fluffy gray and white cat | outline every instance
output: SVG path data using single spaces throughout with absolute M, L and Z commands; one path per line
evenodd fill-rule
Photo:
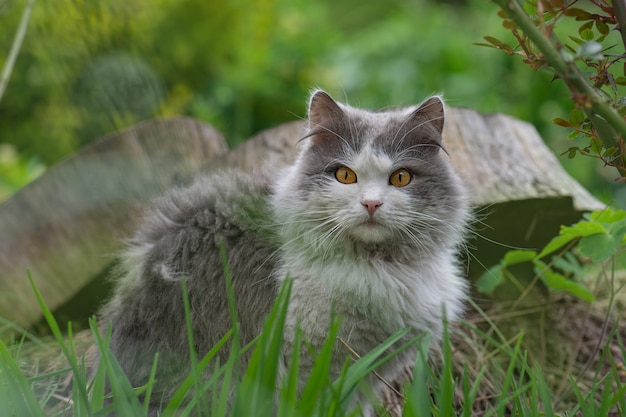
M 282 283 L 287 275 L 293 280 L 284 338 L 283 359 L 288 362 L 297 327 L 314 349 L 320 347 L 326 339 L 333 310 L 343 318 L 339 335 L 359 355 L 370 351 L 399 329 L 410 328 L 413 335 L 428 332 L 436 338 L 441 336 L 444 314 L 452 321 L 461 313 L 467 288 L 456 258 L 470 216 L 464 190 L 441 146 L 445 107 L 440 97 L 432 97 L 417 106 L 373 112 L 338 103 L 320 89 L 312 94 L 309 104 L 309 125 L 296 161 L 291 167 L 261 178 L 228 171 L 201 178 L 188 188 L 171 190 L 148 212 L 123 260 L 123 274 L 118 278 L 115 294 L 102 313 L 103 324 L 112 324 L 111 349 L 135 386 L 147 382 L 154 353 L 159 353 L 158 384 L 153 395 L 156 410 L 162 397 L 167 398 L 187 371 L 188 351 L 181 284 L 183 276 L 187 283 L 196 349 L 203 356 L 231 327 L 223 268 L 220 256 L 220 241 L 224 244 L 232 277 L 243 344 L 255 339 Z M 415 350 L 409 350 L 383 366 L 378 372 L 386 380 L 397 380 L 404 375 L 404 367 L 414 360 Z M 332 370 L 338 374 L 350 353 L 337 342 Z M 303 376 L 314 366 L 312 356 L 306 356 L 299 365 Z M 373 405 L 359 396 L 364 415 L 374 415 Z M 387 388 L 372 376 L 369 387 L 380 394 Z

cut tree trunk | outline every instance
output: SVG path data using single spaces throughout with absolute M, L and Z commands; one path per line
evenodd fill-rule
M 30 326 L 41 318 L 41 312 L 28 279 L 30 275 L 49 308 L 55 309 L 72 298 L 113 261 L 123 242 L 134 230 L 138 215 L 146 202 L 175 184 L 184 184 L 210 159 L 226 153 L 227 147 L 221 134 L 211 127 L 188 118 L 177 118 L 169 120 L 156 120 L 142 123 L 133 128 L 102 138 L 66 160 L 51 168 L 41 177 L 18 192 L 0 206 L 0 317 L 21 326 Z M 102 294 L 90 294 L 81 301 L 93 311 Z M 2 334 L 12 333 L 9 327 Z
M 42 316 L 27 278 L 28 270 L 50 308 L 55 309 L 72 299 L 92 308 L 103 301 L 102 273 L 134 230 L 140 210 L 156 195 L 175 184 L 186 184 L 195 173 L 224 168 L 237 168 L 247 171 L 277 169 L 293 161 L 299 140 L 303 136 L 304 122 L 292 122 L 261 132 L 228 154 L 222 136 L 210 126 L 185 118 L 146 122 L 134 128 L 106 137 L 49 170 L 40 178 L 0 206 L 0 316 L 22 326 L 30 326 Z M 469 189 L 478 217 L 469 246 L 473 248 L 469 274 L 476 275 L 498 260 L 509 247 L 540 247 L 556 234 L 560 225 L 575 222 L 583 212 L 603 208 L 601 204 L 565 172 L 532 125 L 501 114 L 484 115 L 469 109 L 451 108 L 448 112 L 444 134 L 444 143 L 453 165 Z

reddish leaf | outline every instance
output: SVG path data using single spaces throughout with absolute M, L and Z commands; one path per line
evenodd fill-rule
M 571 7 L 573 8 L 568 8 L 563 11 L 563 15 L 574 17 L 578 20 L 589 20 L 592 18 L 592 14 L 584 10 L 577 8 L 575 8 Z
M 484 39 L 491 44 L 497 47 L 501 47 L 505 43 L 491 36 L 484 36 L 483 39 Z
M 502 24 L 504 28 L 508 29 L 509 30 L 516 28 L 516 27 L 515 23 L 511 20 L 504 20 Z
M 564 127 L 572 127 L 572 124 L 568 121 L 562 118 L 554 118 L 551 122 L 555 124 Z
M 486 36 L 482 38 L 485 39 L 490 44 L 477 44 L 477 45 L 493 47 L 502 50 L 511 55 L 515 53 L 514 49 L 512 47 L 496 38 L 490 36 Z
M 597 22 L 596 20 L 596 27 L 599 33 L 606 36 L 607 35 L 608 35 L 610 30 L 607 24 L 603 21 L 598 20 Z

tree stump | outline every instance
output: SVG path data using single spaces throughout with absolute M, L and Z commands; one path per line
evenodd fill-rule
M 145 122 L 125 131 L 104 137 L 79 152 L 70 158 L 52 167 L 41 177 L 22 189 L 0 206 L 0 316 L 20 326 L 30 326 L 41 318 L 41 312 L 28 279 L 29 273 L 49 308 L 53 310 L 69 300 L 113 261 L 123 242 L 134 231 L 137 217 L 146 202 L 173 185 L 185 183 L 210 159 L 226 153 L 227 147 L 221 134 L 211 127 L 188 118 L 177 118 Z M 96 293 L 84 300 L 94 310 L 98 301 Z
M 139 211 L 152 198 L 174 184 L 186 184 L 194 173 L 229 167 L 248 171 L 277 169 L 293 161 L 299 140 L 303 135 L 304 121 L 291 122 L 262 132 L 228 153 L 222 136 L 210 126 L 185 118 L 146 122 L 126 131 L 103 138 L 66 161 L 50 169 L 38 180 L 23 189 L 0 207 L 0 289 L 0 316 L 22 326 L 30 326 L 40 318 L 41 314 L 27 279 L 28 269 L 50 308 L 54 309 L 73 298 L 109 265 L 123 245 L 123 241 L 133 233 Z M 448 110 L 443 142 L 453 165 L 469 189 L 479 220 L 474 227 L 477 237 L 469 239 L 473 254 L 469 274 L 476 275 L 499 260 L 508 247 L 540 247 L 556 234 L 560 225 L 575 222 L 583 212 L 603 208 L 601 204 L 565 172 L 532 125 L 501 114 L 484 115 L 469 109 L 452 108 Z M 88 305 L 96 303 L 99 290 L 81 293 L 79 298 Z

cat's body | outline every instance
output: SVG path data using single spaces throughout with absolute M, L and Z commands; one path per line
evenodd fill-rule
M 218 243 L 223 240 L 231 270 L 243 343 L 252 340 L 258 333 L 282 282 L 288 275 L 293 281 L 285 331 L 284 361 L 288 361 L 297 327 L 314 348 L 319 348 L 326 339 L 333 310 L 343 318 L 339 336 L 359 355 L 364 355 L 401 328 L 412 328 L 412 334 L 428 332 L 437 337 L 441 335 L 444 313 L 453 320 L 461 311 L 466 288 L 455 257 L 469 217 L 464 192 L 441 147 L 443 104 L 437 96 L 416 107 L 371 113 L 337 103 L 322 91 L 314 92 L 309 107 L 309 130 L 295 165 L 266 180 L 228 172 L 202 179 L 187 189 L 175 190 L 157 202 L 138 233 L 124 263 L 125 273 L 102 317 L 113 326 L 111 348 L 135 385 L 146 383 L 153 354 L 159 352 L 163 375 L 171 375 L 171 389 L 184 374 L 180 372 L 181 363 L 187 363 L 188 349 L 182 302 L 181 277 L 187 281 L 197 352 L 204 354 L 232 327 Z M 413 360 L 414 351 L 410 350 L 386 364 L 379 372 L 385 379 L 394 380 L 403 372 L 402 368 Z M 333 370 L 338 373 L 349 354 L 346 348 L 337 342 Z M 300 366 L 303 376 L 313 366 L 311 356 L 304 355 Z M 365 415 L 373 415 L 372 406 L 364 404 Z M 382 389 L 375 378 L 370 379 L 375 391 Z M 167 386 L 156 391 L 167 396 Z

